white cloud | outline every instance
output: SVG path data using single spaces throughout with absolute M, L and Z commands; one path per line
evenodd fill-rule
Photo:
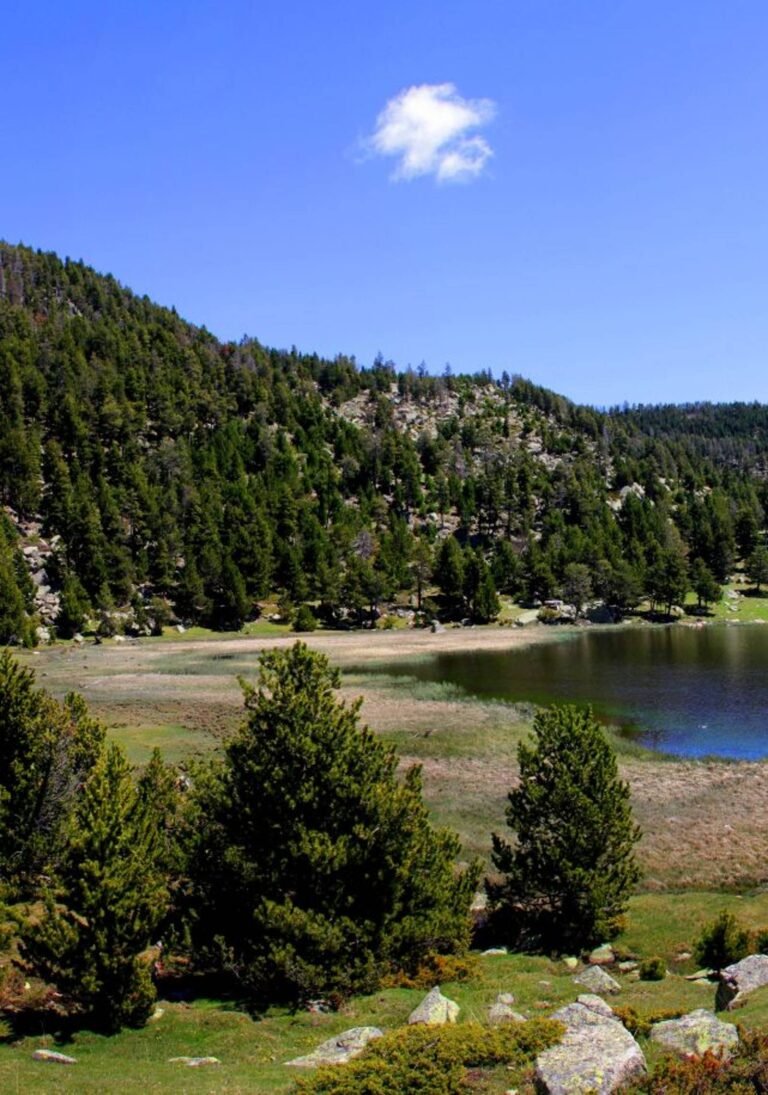
M 375 130 L 366 145 L 377 155 L 397 157 L 398 161 L 392 177 L 396 179 L 412 179 L 419 176 L 432 175 L 439 181 L 468 181 L 482 172 L 493 152 L 485 138 L 471 132 L 491 121 L 495 113 L 495 103 L 489 99 L 467 100 L 460 96 L 452 83 L 412 86 L 402 91 L 388 102 L 377 118 Z

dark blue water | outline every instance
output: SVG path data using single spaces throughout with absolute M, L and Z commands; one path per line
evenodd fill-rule
M 692 757 L 715 755 L 737 759 L 756 759 L 768 756 L 768 625 L 710 626 L 700 629 L 674 626 L 582 631 L 571 639 L 505 652 L 443 654 L 424 662 L 397 669 L 422 679 L 453 682 L 474 695 L 517 701 L 590 703 L 600 717 L 624 726 L 643 744 L 675 754 Z

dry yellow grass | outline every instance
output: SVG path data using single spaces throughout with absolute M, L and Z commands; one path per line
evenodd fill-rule
M 489 628 L 450 630 L 440 635 L 409 631 L 310 635 L 305 640 L 348 672 L 343 689 L 344 698 L 363 697 L 362 719 L 398 747 L 404 765 L 416 762 L 423 765 L 425 792 L 436 820 L 456 828 L 468 854 L 488 856 L 490 831 L 503 831 L 505 798 L 516 777 L 516 746 L 530 725 L 518 707 L 441 697 L 439 688 L 365 674 L 367 664 L 404 660 L 450 650 L 499 649 L 550 640 L 550 633 Z M 212 746 L 238 724 L 243 706 L 236 676 L 254 677 L 261 650 L 294 642 L 295 636 L 274 638 L 157 642 L 76 648 L 59 647 L 21 656 L 38 669 L 40 683 L 58 695 L 70 689 L 81 691 L 92 709 L 113 727 L 115 736 L 130 745 L 145 730 L 173 743 L 174 759 L 183 754 L 188 736 L 190 750 L 198 751 L 207 738 Z M 647 889 L 744 887 L 768 881 L 768 764 L 655 760 L 623 755 L 620 770 L 631 786 L 635 813 L 644 833 L 639 849 Z

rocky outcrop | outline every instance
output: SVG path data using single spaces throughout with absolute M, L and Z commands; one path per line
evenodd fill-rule
M 408 1018 L 408 1024 L 439 1025 L 456 1022 L 460 1010 L 458 1004 L 444 996 L 440 990 L 439 986 L 435 986 L 414 1010 Z
M 622 986 L 600 966 L 590 966 L 573 978 L 574 983 L 589 990 L 590 993 L 602 994 L 615 994 L 620 992 Z
M 310 1054 L 290 1060 L 286 1064 L 290 1066 L 304 1068 L 314 1068 L 321 1065 L 334 1064 L 343 1064 L 356 1057 L 363 1051 L 370 1041 L 382 1037 L 383 1033 L 378 1027 L 354 1027 L 325 1041 Z
M 589 1092 L 606 1095 L 644 1073 L 646 1069 L 645 1058 L 635 1039 L 617 1019 L 604 1013 L 605 1003 L 598 1007 L 589 996 L 590 1003 L 576 1002 L 560 1009 L 551 1016 L 566 1025 L 566 1034 L 561 1042 L 547 1050 L 537 1058 L 535 1071 L 537 1086 L 549 1095 L 585 1095 Z
M 727 1056 L 738 1045 L 739 1035 L 735 1025 L 718 1020 L 714 1013 L 705 1009 L 698 1009 L 680 1018 L 657 1023 L 652 1026 L 650 1035 L 651 1041 L 661 1045 L 666 1049 L 683 1057 L 692 1055 L 701 1056 L 708 1050 L 720 1056 Z
M 746 957 L 742 960 L 723 969 L 720 973 L 720 978 L 716 996 L 716 1010 L 732 1010 L 743 1005 L 747 996 L 756 990 L 768 984 L 768 955 L 757 954 Z

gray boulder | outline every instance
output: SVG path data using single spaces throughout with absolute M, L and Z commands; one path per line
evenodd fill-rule
M 702 1056 L 708 1049 L 719 1055 L 727 1056 L 738 1045 L 739 1035 L 735 1025 L 719 1021 L 714 1013 L 705 1009 L 698 1009 L 680 1018 L 657 1023 L 652 1026 L 650 1035 L 651 1041 L 661 1045 L 666 1049 L 683 1057 L 691 1055 Z
M 408 1024 L 441 1025 L 447 1023 L 455 1023 L 459 1013 L 459 1005 L 446 997 L 441 992 L 439 986 L 435 986 L 408 1017 Z
M 743 1005 L 747 996 L 754 991 L 768 984 L 768 955 L 757 954 L 746 957 L 742 960 L 723 969 L 720 973 L 720 978 L 716 996 L 716 1010 L 732 1010 Z
M 609 943 L 605 943 L 594 949 L 589 955 L 587 961 L 590 965 L 596 965 L 600 966 L 613 965 L 616 960 L 615 952 Z
M 601 994 L 615 994 L 620 992 L 621 986 L 614 978 L 599 966 L 590 966 L 573 978 L 574 983 L 589 990 L 590 993 Z
M 59 1052 L 43 1049 L 37 1049 L 32 1055 L 34 1060 L 51 1063 L 66 1065 L 72 1065 L 77 1063 L 76 1059 Z
M 578 1002 L 565 1006 L 554 1013 L 552 1017 L 566 1025 L 566 1033 L 562 1041 L 538 1056 L 535 1070 L 537 1087 L 550 1095 L 585 1095 L 591 1093 L 606 1095 L 646 1072 L 645 1058 L 635 1039 L 615 1017 L 608 1017 L 589 997 L 590 1004 Z
M 343 1064 L 356 1057 L 362 1052 L 370 1041 L 382 1037 L 384 1033 L 377 1027 L 355 1027 L 329 1039 L 316 1048 L 312 1053 L 291 1060 L 285 1063 L 290 1066 L 305 1068 L 312 1068 L 327 1064 Z
M 488 1014 L 488 1019 L 489 1025 L 495 1026 L 506 1022 L 523 1022 L 527 1021 L 525 1016 L 514 1010 L 512 1006 L 515 1002 L 513 994 L 509 993 L 499 993 L 494 1003 L 489 1007 Z
M 577 1003 L 608 1019 L 615 1020 L 616 1016 L 612 1009 L 600 996 L 593 994 L 582 994 L 577 998 Z

